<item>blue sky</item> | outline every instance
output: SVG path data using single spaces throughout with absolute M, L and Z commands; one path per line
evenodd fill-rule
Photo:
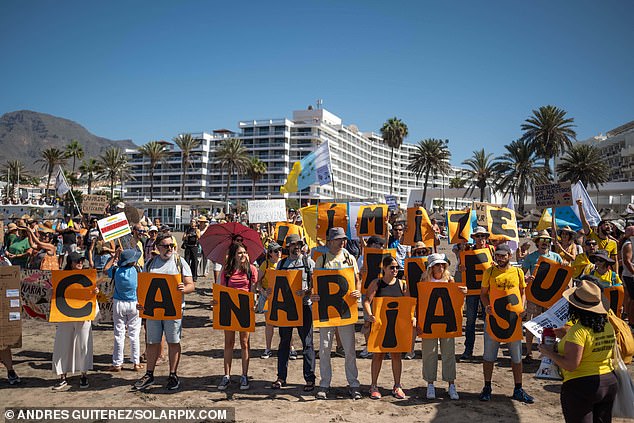
M 453 164 L 458 164 L 480 148 L 501 155 L 504 145 L 521 136 L 520 125 L 534 109 L 550 103 L 565 109 L 577 124 L 578 139 L 584 139 L 634 120 L 634 24 L 634 1 L 525 1 L 515 0 L 493 1 L 235 1 L 31 1 L 3 1 L 0 16 L 0 43 L 3 61 L 0 71 L 0 113 L 29 109 L 75 120 L 97 135 L 113 139 L 131 139 L 138 144 L 157 139 L 169 139 L 181 132 L 197 132 L 223 128 L 237 130 L 238 120 L 286 117 L 321 98 L 325 108 L 365 131 L 378 131 L 385 120 L 396 115 L 409 125 L 408 143 L 431 137 L 449 139 Z

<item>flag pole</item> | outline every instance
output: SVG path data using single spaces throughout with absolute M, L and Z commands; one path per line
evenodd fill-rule
M 69 187 L 69 191 L 75 207 L 79 213 L 79 216 L 82 217 L 84 217 L 83 216 L 74 196 L 72 188 L 68 185 L 68 181 L 66 179 L 62 168 L 60 164 L 59 169 L 59 171 L 61 175 L 64 180 L 65 184 Z
M 330 143 L 326 140 L 327 149 L 328 147 L 328 152 L 329 168 L 333 193 L 333 199 L 336 199 L 337 194 L 336 193 L 335 182 L 334 177 L 333 170 L 330 147 Z

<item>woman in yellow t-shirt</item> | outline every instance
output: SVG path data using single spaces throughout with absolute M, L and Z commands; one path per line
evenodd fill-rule
M 282 247 L 274 241 L 270 241 L 267 247 L 266 259 L 260 266 L 259 273 L 260 277 L 257 288 L 259 293 L 257 311 L 266 313 L 267 311 L 263 309 L 266 298 L 266 291 L 269 287 L 269 281 L 267 279 L 267 270 L 275 270 L 279 261 L 281 260 Z M 274 328 L 272 325 L 266 324 L 265 329 L 265 339 L 266 345 L 264 353 L 260 357 L 264 359 L 271 357 L 271 347 Z
M 574 422 L 611 421 L 612 407 L 617 390 L 617 380 L 613 371 L 612 356 L 615 340 L 614 330 L 607 317 L 607 308 L 603 302 L 601 288 L 594 283 L 584 280 L 577 286 L 566 290 L 563 295 L 569 303 L 569 318 L 573 324 L 558 344 L 556 351 L 542 343 L 539 348 L 541 353 L 555 362 L 562 370 L 564 379 L 560 397 L 565 422 Z

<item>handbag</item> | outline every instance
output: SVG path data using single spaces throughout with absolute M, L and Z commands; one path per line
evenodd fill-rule
M 634 418 L 634 384 L 630 377 L 626 366 L 621 357 L 619 349 L 615 342 L 615 346 L 613 350 L 613 364 L 615 369 L 614 372 L 617 378 L 617 383 L 618 389 L 613 403 L 612 412 L 612 417 L 630 418 Z

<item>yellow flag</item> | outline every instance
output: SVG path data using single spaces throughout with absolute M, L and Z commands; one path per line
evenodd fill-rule
M 536 228 L 537 231 L 545 230 L 550 228 L 552 224 L 552 217 L 550 213 L 549 214 L 548 209 L 544 209 L 544 210 L 541 217 L 539 222 Z
M 317 205 L 310 205 L 299 210 L 302 217 L 302 225 L 304 229 L 305 233 L 305 242 L 311 249 L 317 246 Z
M 280 187 L 280 191 L 282 194 L 296 192 L 298 191 L 298 177 L 301 172 L 301 165 L 300 160 L 294 163 L 292 168 L 287 178 L 287 182 L 282 186 Z

